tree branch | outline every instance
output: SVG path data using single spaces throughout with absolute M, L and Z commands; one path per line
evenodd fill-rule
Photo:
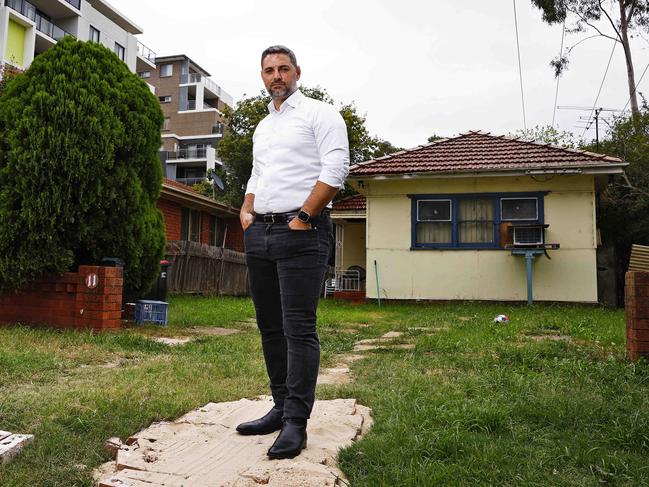
M 618 34 L 618 37 L 613 37 L 609 35 L 604 33 L 598 28 L 581 15 L 578 11 L 566 8 L 569 11 L 575 14 L 580 20 L 593 29 L 601 36 L 605 37 L 618 42 L 622 42 L 619 37 L 619 34 L 616 28 L 616 34 Z
M 626 23 L 629 24 L 631 21 L 637 5 L 636 1 L 634 0 L 631 5 L 626 19 Z
M 646 196 L 649 197 L 649 192 L 648 192 L 637 187 L 632 184 L 627 175 L 624 171 L 623 176 L 625 180 L 626 184 L 626 187 Z
M 606 10 L 602 4 L 602 0 L 598 0 L 598 3 L 600 7 L 600 9 L 605 15 L 616 33 L 619 40 L 619 42 L 623 43 L 621 35 L 618 29 Z M 620 1 L 622 0 L 617 0 Z

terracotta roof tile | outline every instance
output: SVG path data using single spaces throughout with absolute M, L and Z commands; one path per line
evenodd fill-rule
M 174 180 L 164 177 L 163 180 L 163 184 L 165 184 L 169 186 L 178 188 L 179 189 L 200 195 L 201 195 L 201 193 L 197 191 L 192 187 Z
M 564 169 L 603 166 L 614 164 L 623 164 L 622 160 L 618 158 L 590 152 L 566 148 L 504 136 L 496 136 L 484 132 L 472 131 L 452 138 L 442 139 L 429 144 L 399 152 L 373 160 L 363 162 L 353 166 L 350 172 L 351 176 L 404 174 L 417 173 L 450 173 L 488 171 L 500 171 L 555 168 Z
M 366 210 L 366 198 L 362 195 L 358 194 L 344 198 L 338 201 L 333 203 L 333 211 L 356 211 L 360 210 L 362 211 Z

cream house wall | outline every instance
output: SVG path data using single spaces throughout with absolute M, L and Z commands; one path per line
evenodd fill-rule
M 381 298 L 404 299 L 428 299 L 525 300 L 527 294 L 525 263 L 524 258 L 511 256 L 508 250 L 411 250 L 411 201 L 407 194 L 439 194 L 529 192 L 548 191 L 544 199 L 545 223 L 550 225 L 546 234 L 547 242 L 561 244 L 560 250 L 549 251 L 551 260 L 539 256 L 533 264 L 534 300 L 592 302 L 597 302 L 596 255 L 595 184 L 593 175 L 555 175 L 538 177 L 487 177 L 432 179 L 389 179 L 364 181 L 367 197 L 367 249 L 366 266 L 369 278 L 374 278 L 374 259 L 378 263 Z M 377 298 L 376 287 L 368 286 L 367 296 Z
M 345 270 L 352 266 L 360 266 L 366 269 L 366 244 L 365 221 L 355 223 L 348 222 L 344 224 L 343 250 L 342 259 L 342 266 Z

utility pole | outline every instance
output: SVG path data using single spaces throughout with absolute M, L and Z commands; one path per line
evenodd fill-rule
M 599 151 L 599 124 L 600 114 L 603 112 L 623 112 L 623 110 L 618 109 L 606 108 L 598 107 L 600 108 L 589 107 L 567 106 L 557 106 L 558 109 L 566 109 L 573 110 L 588 111 L 595 114 L 585 117 L 580 117 L 580 119 L 585 118 L 587 119 L 586 125 L 584 128 L 584 133 L 592 126 L 593 122 L 595 123 L 596 147 Z

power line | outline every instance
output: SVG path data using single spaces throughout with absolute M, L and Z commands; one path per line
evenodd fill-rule
M 557 105 L 559 86 L 560 76 L 557 76 L 555 93 L 554 106 L 552 122 L 552 126 L 554 128 Z M 561 47 L 560 48 L 559 57 L 560 59 L 563 52 L 564 39 L 565 35 L 565 17 L 564 19 L 562 29 Z
M 596 105 L 602 90 L 610 65 L 614 52 L 617 46 L 617 40 L 615 40 L 607 64 L 597 95 L 592 107 L 589 117 L 591 117 Z M 583 137 L 590 126 L 587 126 L 582 133 L 582 137 Z M 591 124 L 592 126 L 592 121 Z
M 518 25 L 517 25 L 516 0 L 513 0 L 514 13 L 515 25 L 516 39 L 518 59 L 519 75 L 521 95 L 522 110 L 523 118 L 524 130 L 526 130 L 526 121 L 525 108 L 523 86 L 520 50 L 519 40 Z

